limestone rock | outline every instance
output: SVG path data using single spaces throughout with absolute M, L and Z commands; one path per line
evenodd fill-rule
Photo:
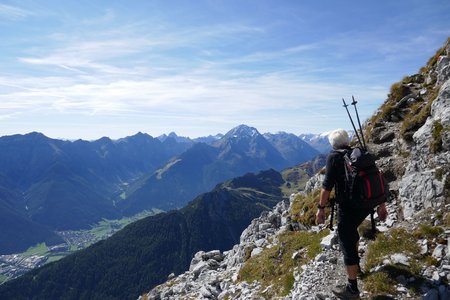
M 445 255 L 445 246 L 440 244 L 438 244 L 434 250 L 432 254 L 433 257 L 438 259 L 442 259 Z
M 321 188 L 324 177 L 324 174 L 321 174 L 319 173 L 310 178 L 306 184 L 305 188 L 303 192 L 306 194 L 310 193 L 313 191 Z
M 405 217 L 413 218 L 417 213 L 427 208 L 435 208 L 439 207 L 444 203 L 445 185 L 445 181 L 449 171 L 442 171 L 441 166 L 450 166 L 450 152 L 434 153 L 430 152 L 429 141 L 433 139 L 432 134 L 434 121 L 437 120 L 444 126 L 450 126 L 450 80 L 447 80 L 441 88 L 438 96 L 432 105 L 431 111 L 431 115 L 424 124 L 413 136 L 415 144 L 412 149 L 411 156 L 404 175 L 400 182 L 399 195 Z M 440 176 L 437 174 L 448 172 Z
M 450 58 L 447 56 L 441 56 L 438 60 L 437 67 L 438 71 L 437 82 L 439 84 L 441 84 L 446 81 L 450 78 L 450 66 L 449 61 L 450 63 Z
M 388 132 L 384 133 L 379 139 L 380 143 L 384 143 L 392 141 L 395 137 L 395 133 L 393 132 Z
M 405 255 L 401 253 L 398 253 L 391 255 L 390 258 L 393 264 L 399 264 L 403 265 L 408 266 L 410 265 L 409 260 L 409 258 Z
M 322 239 L 320 245 L 323 249 L 331 249 L 331 247 L 337 243 L 337 239 L 336 232 L 331 232 L 330 234 Z

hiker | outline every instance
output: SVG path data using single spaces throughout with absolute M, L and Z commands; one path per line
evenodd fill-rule
M 359 261 L 358 248 L 359 236 L 357 228 L 363 221 L 373 210 L 368 208 L 359 210 L 349 206 L 346 202 L 345 187 L 345 180 L 346 176 L 344 155 L 343 150 L 350 150 L 348 133 L 342 129 L 336 129 L 328 137 L 329 141 L 333 148 L 327 159 L 326 170 L 325 177 L 322 186 L 316 219 L 317 224 L 321 224 L 325 222 L 325 208 L 328 204 L 331 190 L 335 187 L 336 199 L 338 205 L 338 222 L 337 229 L 340 246 L 342 250 L 348 278 L 348 283 L 343 286 L 339 286 L 333 289 L 333 293 L 339 298 L 346 299 L 359 299 L 359 290 L 357 284 L 357 276 L 359 272 Z M 387 214 L 385 204 L 383 203 L 377 206 L 377 212 L 380 220 L 385 221 Z

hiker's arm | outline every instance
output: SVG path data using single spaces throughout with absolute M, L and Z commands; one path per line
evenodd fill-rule
M 336 173 L 337 171 L 335 159 L 335 155 L 331 154 L 327 157 L 327 160 L 325 170 L 325 175 L 322 184 L 322 190 L 331 191 L 333 188 L 337 180 L 337 175 Z
M 385 204 L 386 203 L 383 203 L 378 206 L 377 211 L 378 216 L 381 221 L 385 221 L 387 216 L 387 210 Z
M 318 208 L 316 215 L 316 223 L 321 224 L 325 222 L 325 211 L 324 207 L 328 204 L 330 193 L 334 186 L 336 181 L 336 173 L 334 165 L 335 163 L 334 159 L 334 155 L 329 154 L 327 158 L 326 168 L 325 171 L 325 176 L 322 185 L 319 202 L 319 206 L 324 208 Z
M 327 190 L 323 188 L 321 190 L 319 203 L 317 204 L 320 206 L 317 211 L 316 216 L 316 223 L 319 224 L 323 224 L 325 221 L 325 211 L 324 207 L 327 206 L 329 199 L 330 191 Z M 319 208 L 322 207 L 324 208 Z
M 321 190 L 319 204 L 322 207 L 324 207 L 328 205 L 330 193 L 332 191 L 327 190 L 323 188 Z

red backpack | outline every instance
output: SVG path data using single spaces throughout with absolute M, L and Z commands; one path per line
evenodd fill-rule
M 373 209 L 380 204 L 387 201 L 389 189 L 383 174 L 376 165 L 374 156 L 370 153 L 363 149 L 357 147 L 350 150 L 342 150 L 345 163 L 345 197 L 349 202 L 350 206 L 356 209 Z

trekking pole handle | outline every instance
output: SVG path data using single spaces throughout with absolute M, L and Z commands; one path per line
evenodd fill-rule
M 347 105 L 344 99 L 345 98 L 342 98 L 343 103 L 343 107 L 347 108 L 348 107 L 348 103 Z
M 353 102 L 351 104 L 354 106 L 360 131 L 361 136 L 363 144 L 363 147 L 366 151 L 367 149 L 366 142 L 364 136 L 364 135 L 361 124 L 357 108 L 356 106 L 357 102 L 352 94 L 352 98 Z
M 342 100 L 344 104 L 344 106 L 347 112 L 348 116 L 350 120 L 355 133 L 361 147 L 364 147 L 364 144 L 363 144 L 361 139 L 359 135 L 355 125 L 349 111 L 347 106 L 348 106 L 345 101 L 343 97 Z
M 331 211 L 330 222 L 329 226 L 328 226 L 331 231 L 335 230 L 334 229 L 333 226 L 333 222 L 335 210 L 335 198 L 330 198 L 329 205 L 330 207 L 331 205 Z

